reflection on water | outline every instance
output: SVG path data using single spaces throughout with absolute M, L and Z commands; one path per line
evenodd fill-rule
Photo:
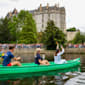
M 24 78 L 13 80 L 0 81 L 0 85 L 64 85 L 64 83 L 69 79 L 77 76 L 81 73 L 76 73 L 78 72 L 74 73 L 69 72 L 65 74 L 60 74 L 56 76 L 46 76 L 34 77 Z
M 20 84 L 20 80 L 14 80 L 16 81 L 8 80 L 6 81 L 2 81 L 1 80 L 0 85 L 19 85 Z
M 50 77 L 44 76 L 40 77 L 35 77 L 31 78 L 33 77 L 29 78 L 22 79 L 16 80 L 10 80 L 4 81 L 0 81 L 0 85 L 64 85 L 64 81 L 60 78 L 62 77 L 56 76 L 52 76 Z

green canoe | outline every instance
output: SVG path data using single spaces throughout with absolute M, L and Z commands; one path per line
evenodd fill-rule
M 78 58 L 73 60 L 67 61 L 67 63 L 65 64 L 55 64 L 54 62 L 50 62 L 50 65 L 48 66 L 42 65 L 38 65 L 34 63 L 22 63 L 22 66 L 21 67 L 15 66 L 8 67 L 0 65 L 0 80 L 3 79 L 11 79 L 15 77 L 18 78 L 21 76 L 21 77 L 26 76 L 31 76 L 46 75 L 48 74 L 51 75 L 53 71 L 54 74 L 54 72 L 59 73 L 61 73 L 73 71 L 78 71 L 80 66 L 80 58 Z

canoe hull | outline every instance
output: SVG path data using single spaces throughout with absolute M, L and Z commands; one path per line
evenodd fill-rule
M 55 64 L 52 62 L 51 61 L 49 66 L 46 66 L 42 65 L 42 66 L 34 64 L 35 63 L 28 63 L 30 64 L 24 63 L 23 63 L 21 67 L 15 66 L 10 67 L 6 67 L 0 66 L 0 79 L 10 79 L 24 77 L 36 76 L 47 75 L 55 75 L 59 73 L 70 72 L 79 71 L 80 65 L 80 59 L 79 58 L 71 61 L 67 61 L 69 62 L 66 64 Z

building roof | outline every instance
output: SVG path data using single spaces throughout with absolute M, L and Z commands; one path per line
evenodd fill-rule
M 57 10 L 60 9 L 64 9 L 64 7 L 59 7 L 53 6 L 49 6 L 48 9 L 47 8 L 47 6 L 43 6 L 45 7 L 42 7 L 42 10 L 55 10 L 53 9 Z M 38 11 L 40 8 L 39 6 Z
M 50 10 L 48 11 L 52 10 L 56 10 L 65 11 L 65 8 L 63 7 L 52 6 L 48 6 L 48 9 L 47 6 L 43 6 L 43 7 L 40 6 L 39 8 L 34 10 L 30 10 L 29 12 L 33 14 L 35 12 L 39 12 L 41 8 L 41 11 Z
M 15 7 L 12 13 L 13 14 L 18 14 L 18 12 L 16 8 Z

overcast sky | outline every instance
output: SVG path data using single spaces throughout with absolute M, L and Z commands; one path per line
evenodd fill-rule
M 67 28 L 71 27 L 75 27 L 81 30 L 81 31 L 85 31 L 85 9 L 84 11 L 85 7 L 85 0 L 0 0 L 0 17 L 4 17 L 7 13 L 11 11 L 15 8 L 19 11 L 22 9 L 28 10 L 37 9 L 41 3 L 43 6 L 47 5 L 48 2 L 50 6 L 52 6 L 58 3 L 59 1 L 60 5 L 60 6 L 64 6 L 66 9 L 66 26 Z

